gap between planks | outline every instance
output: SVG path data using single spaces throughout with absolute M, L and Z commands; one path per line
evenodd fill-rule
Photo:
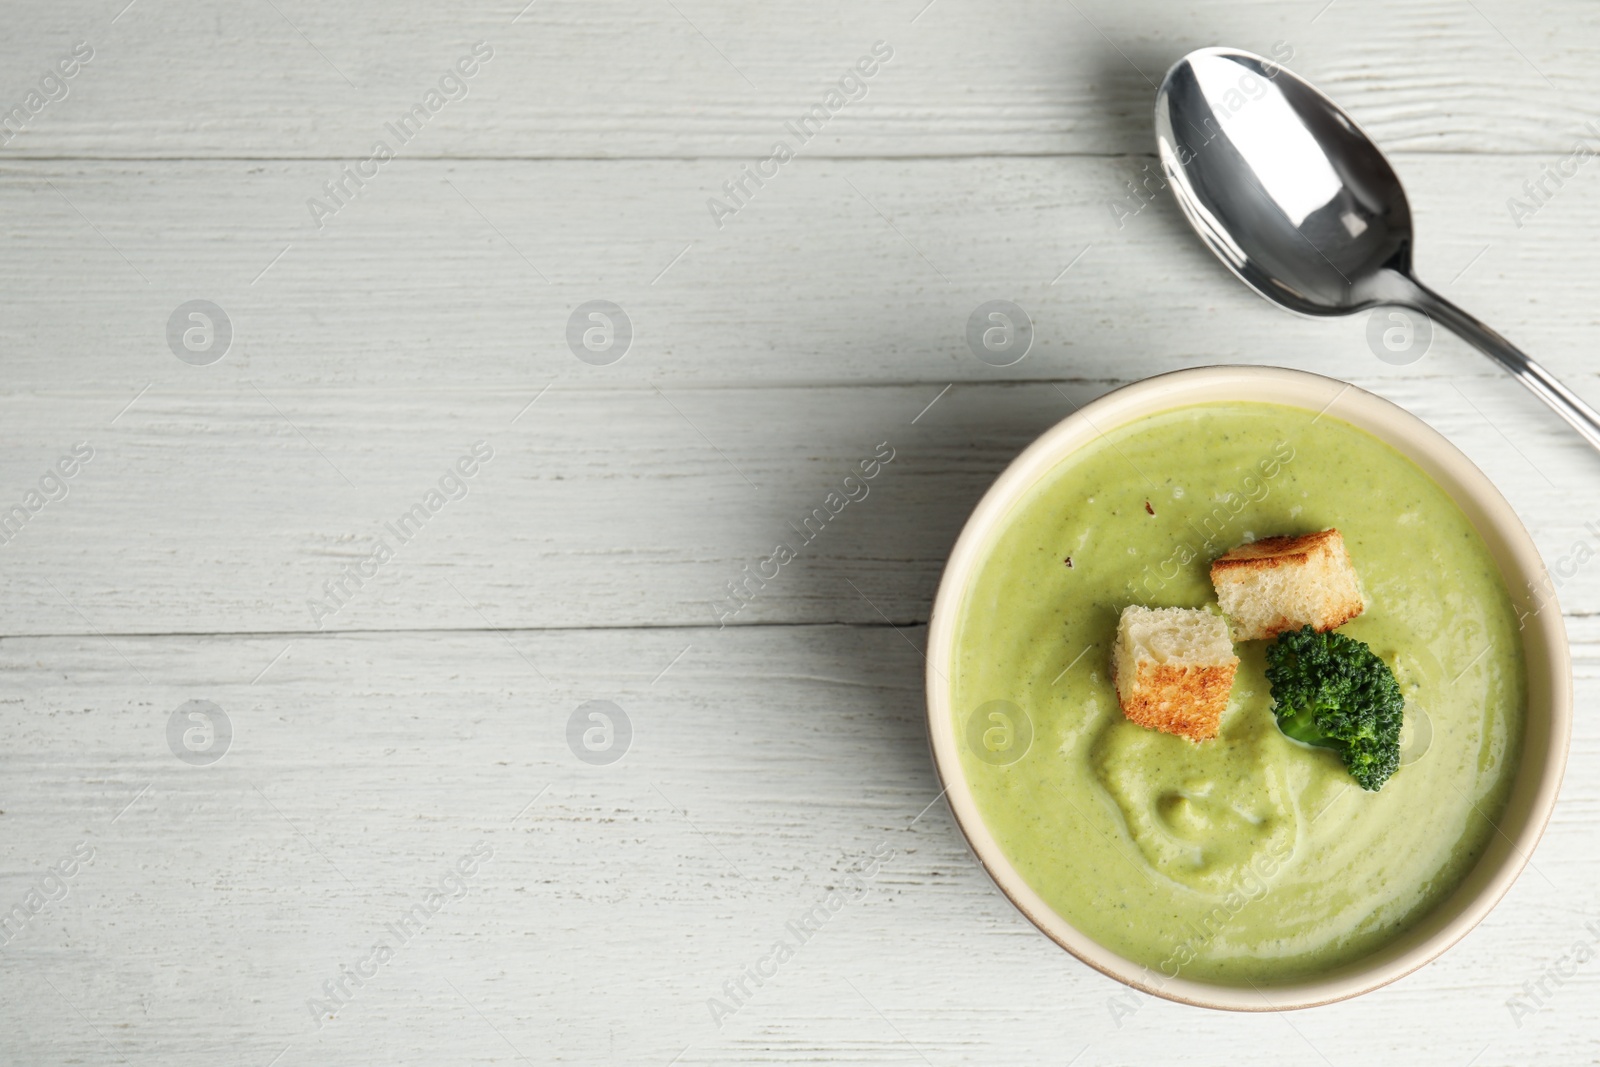
M 102 636 L 135 639 L 198 638 L 275 638 L 302 639 L 397 636 L 439 634 L 458 635 L 487 634 L 612 632 L 678 632 L 692 633 L 810 628 L 886 629 L 916 628 L 928 625 L 925 618 L 882 621 L 759 621 L 730 623 L 725 626 L 641 623 L 611 626 L 607 625 L 485 627 L 404 627 L 389 629 L 202 631 L 164 631 L 160 632 L 104 631 Z M 80 639 L 100 635 L 96 633 L 45 632 L 0 634 L 0 643 L 19 640 L 57 640 Z

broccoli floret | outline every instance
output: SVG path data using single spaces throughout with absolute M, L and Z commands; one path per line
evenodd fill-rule
M 1283 632 L 1267 650 L 1266 676 L 1274 699 L 1274 712 L 1281 731 L 1292 739 L 1338 751 L 1353 778 L 1366 790 L 1377 791 L 1398 767 L 1404 699 L 1391 669 L 1364 643 L 1334 632 L 1319 633 L 1308 625 L 1297 632 Z

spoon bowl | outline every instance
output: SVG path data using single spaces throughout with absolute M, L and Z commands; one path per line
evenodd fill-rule
M 1408 201 L 1398 176 L 1375 142 L 1337 105 L 1309 83 L 1265 57 L 1234 49 L 1204 48 L 1186 55 L 1168 71 L 1158 91 L 1155 114 L 1158 151 L 1163 170 L 1183 213 L 1208 246 L 1240 278 L 1268 300 L 1308 316 L 1346 315 L 1381 305 L 1405 306 L 1443 324 L 1499 362 L 1600 450 L 1600 415 L 1502 336 L 1419 282 L 1412 271 L 1413 226 Z

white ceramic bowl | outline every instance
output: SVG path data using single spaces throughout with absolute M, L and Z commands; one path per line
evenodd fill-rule
M 1433 960 L 1470 931 L 1501 899 L 1529 860 L 1555 805 L 1570 742 L 1572 695 L 1569 653 L 1562 619 L 1537 550 L 1515 513 L 1485 475 L 1445 438 L 1397 405 L 1345 383 L 1305 372 L 1276 368 L 1220 366 L 1177 371 L 1123 387 L 1090 403 L 1043 434 L 1002 473 L 971 515 L 947 562 L 930 621 L 926 686 L 932 752 L 951 808 L 974 853 L 1001 891 L 1046 935 L 1090 966 L 1131 986 L 1168 999 L 1213 1008 L 1254 1011 L 1308 1007 L 1352 997 L 1390 983 Z M 1498 565 L 1517 612 L 1526 615 L 1522 632 L 1528 679 L 1526 723 L 1521 760 L 1498 832 L 1458 889 L 1408 932 L 1374 954 L 1313 979 L 1267 986 L 1239 987 L 1164 976 L 1099 945 L 1050 908 L 1023 880 L 983 823 L 960 761 L 946 665 L 951 663 L 959 604 L 985 549 L 1015 503 L 1045 474 L 1104 432 L 1157 412 L 1194 404 L 1226 401 L 1260 401 L 1322 411 L 1364 430 L 1406 455 L 1450 494 L 1481 535 Z

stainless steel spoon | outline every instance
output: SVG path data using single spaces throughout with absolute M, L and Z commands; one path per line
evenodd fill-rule
M 1308 83 L 1266 58 L 1238 50 L 1207 47 L 1184 56 L 1167 73 L 1157 95 L 1155 122 L 1161 163 L 1182 211 L 1212 251 L 1250 287 L 1286 309 L 1312 316 L 1346 315 L 1384 304 L 1411 308 L 1444 325 L 1493 358 L 1571 424 L 1592 445 L 1600 450 L 1600 415 L 1499 334 L 1419 282 L 1412 274 L 1412 224 L 1407 198 L 1393 168 L 1371 139 L 1334 103 Z

